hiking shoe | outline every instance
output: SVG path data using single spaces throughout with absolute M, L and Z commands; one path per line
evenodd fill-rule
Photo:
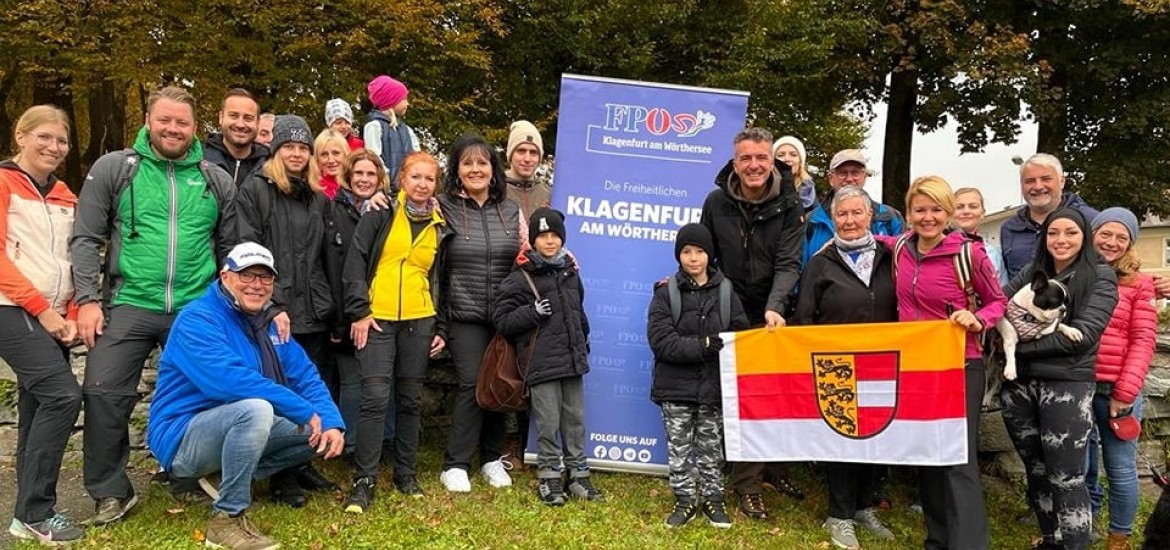
M 461 468 L 450 468 L 442 472 L 440 476 L 440 481 L 449 492 L 463 493 L 467 493 L 471 491 L 471 485 L 467 475 L 467 471 Z
M 571 479 L 567 487 L 568 494 L 576 498 L 591 501 L 605 501 L 605 496 L 591 484 L 590 478 L 586 476 Z
M 44 546 L 64 546 L 85 538 L 85 532 L 66 516 L 59 513 L 43 521 L 29 524 L 13 517 L 9 530 L 10 535 L 19 538 L 34 541 Z
M 180 503 L 193 504 L 207 503 L 214 499 L 214 497 L 209 499 L 209 494 L 202 488 L 198 479 L 194 478 L 185 478 L 171 477 L 169 481 L 169 491 L 172 497 Z
M 740 494 L 739 501 L 739 509 L 744 515 L 751 519 L 761 520 L 767 518 L 767 513 L 763 503 L 761 495 L 758 493 Z
M 371 477 L 364 477 L 355 481 L 353 488 L 345 502 L 344 509 L 345 513 L 362 514 L 369 509 L 373 499 L 375 490 L 375 478 Z
M 766 472 L 761 481 L 762 488 L 776 491 L 798 501 L 804 500 L 805 494 L 790 481 L 786 476 L 768 472 Z
M 862 527 L 879 538 L 886 540 L 895 540 L 895 535 L 877 516 L 874 508 L 865 508 L 867 509 L 858 510 L 853 518 L 856 524 Z
M 327 478 L 313 467 L 311 464 L 307 463 L 296 469 L 296 479 L 301 488 L 307 491 L 328 492 L 340 490 L 338 485 Z
M 520 438 L 519 434 L 510 434 L 506 435 L 501 447 L 502 456 L 501 460 L 510 464 L 509 470 L 520 470 L 524 469 L 523 456 L 524 449 L 520 446 Z
M 712 526 L 718 528 L 730 528 L 732 525 L 732 521 L 725 509 L 725 505 L 722 499 L 707 499 L 702 506 L 702 510 L 704 515 Z
M 125 499 L 120 499 L 113 497 L 108 497 L 98 500 L 95 507 L 95 515 L 87 520 L 85 524 L 98 526 L 108 524 L 119 520 L 129 513 L 132 508 L 138 503 L 137 494 L 131 494 L 131 496 Z
M 394 483 L 398 492 L 404 495 L 416 497 L 420 497 L 424 495 L 424 492 L 418 483 L 416 478 L 413 474 L 406 476 L 394 476 Z
M 297 473 L 295 468 L 287 468 L 272 475 L 270 479 L 270 495 L 273 501 L 295 508 L 303 507 L 306 504 L 307 500 L 303 490 L 297 480 Z
M 849 550 L 859 550 L 860 546 L 855 533 L 855 528 L 853 520 L 843 519 L 839 519 L 830 517 L 824 522 L 823 526 L 828 530 L 830 537 L 830 542 L 838 548 Z
M 543 503 L 550 506 L 563 506 L 565 503 L 565 495 L 562 488 L 562 480 L 559 478 L 545 478 L 540 480 L 537 490 L 538 496 Z
M 668 528 L 676 528 L 681 527 L 687 524 L 697 515 L 698 507 L 693 500 L 687 499 L 677 499 L 674 510 L 666 520 L 666 524 Z
M 506 463 L 501 460 L 488 462 L 483 465 L 481 469 L 482 474 L 486 477 L 491 486 L 497 488 L 507 487 L 512 485 L 512 480 L 507 471 L 511 465 Z
M 212 517 L 205 534 L 204 545 L 213 548 L 225 548 L 233 550 L 273 550 L 279 548 L 279 543 L 273 539 L 260 533 L 246 518 L 243 512 L 235 517 L 230 516 L 225 512 L 215 512 Z

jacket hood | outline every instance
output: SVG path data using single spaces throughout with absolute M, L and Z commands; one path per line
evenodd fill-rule
M 780 196 L 785 191 L 781 174 L 775 167 L 766 183 L 767 190 L 764 196 L 755 200 L 750 200 L 744 197 L 741 191 L 742 183 L 738 175 L 734 170 L 734 160 L 729 160 L 725 166 L 721 169 L 716 177 L 715 185 L 721 189 L 734 199 L 738 201 L 753 204 L 761 204 Z M 790 186 L 792 194 L 796 194 L 795 187 Z
M 205 147 L 219 151 L 227 158 L 233 158 L 224 143 L 223 135 L 219 133 L 211 133 L 203 141 Z M 268 147 L 258 142 L 253 142 L 248 156 L 244 159 L 238 160 L 248 160 L 261 161 L 266 160 L 270 153 Z
M 172 161 L 161 157 L 154 151 L 149 142 L 149 134 L 147 129 L 144 125 L 139 131 L 132 147 L 142 158 L 157 162 L 173 162 L 177 165 L 184 167 L 197 166 L 203 159 L 203 152 L 201 143 L 197 137 L 193 137 L 190 147 L 186 156 L 182 159 Z
M 35 179 L 18 165 L 14 160 L 6 160 L 0 161 L 0 170 L 9 170 L 18 172 L 26 176 L 31 181 L 35 182 Z M 58 180 L 57 179 L 54 174 L 50 173 L 45 183 L 45 188 L 52 188 Z

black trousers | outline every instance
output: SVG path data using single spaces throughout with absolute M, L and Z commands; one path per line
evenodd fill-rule
M 880 467 L 872 464 L 854 463 L 825 463 L 825 472 L 828 490 L 829 517 L 843 520 L 852 519 L 858 511 L 869 507 L 878 478 L 876 470 Z
M 449 322 L 447 345 L 456 369 L 459 385 L 456 393 L 451 427 L 449 432 L 446 452 L 444 457 L 443 470 L 458 467 L 469 471 L 475 451 L 479 450 L 481 464 L 499 459 L 504 435 L 504 414 L 481 409 L 475 398 L 475 389 L 480 365 L 488 344 L 496 331 L 489 325 L 471 323 Z
M 0 306 L 0 355 L 16 374 L 18 387 L 18 437 L 16 455 L 17 492 L 13 517 L 27 523 L 37 523 L 55 515 L 56 487 L 64 451 L 81 406 L 81 390 L 68 362 L 68 351 L 46 331 L 38 321 L 18 306 Z

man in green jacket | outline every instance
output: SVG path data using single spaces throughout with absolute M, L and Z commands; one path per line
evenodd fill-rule
M 216 274 L 216 268 L 237 240 L 233 202 L 236 187 L 227 172 L 203 160 L 202 146 L 194 136 L 197 123 L 194 98 L 183 88 L 166 87 L 149 95 L 146 122 L 132 148 L 107 154 L 96 160 L 81 191 L 71 243 L 80 336 L 89 349 L 83 391 L 85 410 L 84 436 L 84 484 L 96 504 L 96 514 L 88 523 L 99 526 L 121 519 L 138 501 L 125 470 L 129 454 L 128 422 L 138 398 L 137 390 L 144 362 L 154 347 L 164 345 L 172 322 L 180 308 L 203 293 Z M 101 251 L 106 246 L 103 266 Z

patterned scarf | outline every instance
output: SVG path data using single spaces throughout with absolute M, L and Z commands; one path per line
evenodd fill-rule
M 250 314 L 242 310 L 237 299 L 224 286 L 222 282 L 217 282 L 221 294 L 228 302 L 245 320 L 250 330 L 249 336 L 259 348 L 261 358 L 262 374 L 267 378 L 283 386 L 287 386 L 288 382 L 271 338 L 268 332 L 269 325 L 278 312 L 274 308 L 267 306 L 257 314 Z
M 422 222 L 431 220 L 437 204 L 437 200 L 433 196 L 422 206 L 417 205 L 408 200 L 405 201 L 406 215 L 411 222 Z
M 876 248 L 876 244 L 872 233 L 867 231 L 861 238 L 854 240 L 845 240 L 834 234 L 833 240 L 838 253 L 850 268 L 867 287 L 870 286 Z

